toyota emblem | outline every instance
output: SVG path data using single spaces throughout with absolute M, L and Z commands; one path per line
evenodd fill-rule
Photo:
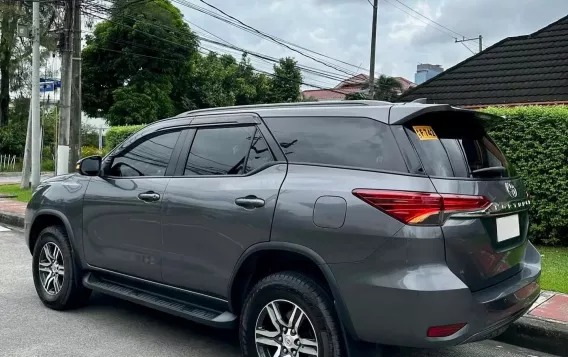
M 506 184 L 505 182 L 505 187 L 510 196 L 514 198 L 517 197 L 518 193 L 516 188 L 515 187 L 512 183 L 507 182 Z

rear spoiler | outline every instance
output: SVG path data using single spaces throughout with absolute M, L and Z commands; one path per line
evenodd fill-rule
M 424 114 L 433 112 L 452 111 L 463 113 L 477 113 L 477 112 L 470 110 L 453 107 L 448 104 L 425 104 L 414 102 L 409 102 L 411 103 L 397 104 L 393 105 L 390 110 L 389 120 L 389 124 L 396 125 L 401 125 L 415 118 Z

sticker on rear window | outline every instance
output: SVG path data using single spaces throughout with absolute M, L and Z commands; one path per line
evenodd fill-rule
M 438 140 L 438 138 L 431 126 L 413 126 L 413 128 L 415 132 L 420 140 Z

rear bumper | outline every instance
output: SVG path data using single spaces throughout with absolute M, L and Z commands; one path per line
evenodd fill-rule
M 394 267 L 389 271 L 377 270 L 376 265 L 380 257 L 376 253 L 364 261 L 357 263 L 329 265 L 337 282 L 352 324 L 354 337 L 363 341 L 382 344 L 424 348 L 449 346 L 478 341 L 494 337 L 500 334 L 512 323 L 522 316 L 531 306 L 540 294 L 539 278 L 541 271 L 540 255 L 529 242 L 521 272 L 505 281 L 483 290 L 473 293 L 450 270 L 445 264 L 424 264 L 417 266 Z M 441 338 L 429 338 L 426 333 L 430 327 L 450 325 L 460 323 L 468 323 L 464 328 L 452 336 Z

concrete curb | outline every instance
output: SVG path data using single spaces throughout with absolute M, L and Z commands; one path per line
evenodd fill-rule
M 494 339 L 505 343 L 560 356 L 568 356 L 568 325 L 548 321 L 529 317 L 522 317 L 514 323 L 501 335 Z M 13 212 L 0 211 L 0 224 L 5 224 L 20 228 L 24 228 L 24 216 Z
M 512 325 L 500 336 L 495 339 L 510 344 L 543 352 L 560 356 L 568 356 L 568 325 L 548 321 L 529 317 L 522 317 Z
M 0 209 L 0 224 L 5 224 L 20 228 L 24 228 L 24 215 L 19 214 L 11 212 L 1 211 Z

